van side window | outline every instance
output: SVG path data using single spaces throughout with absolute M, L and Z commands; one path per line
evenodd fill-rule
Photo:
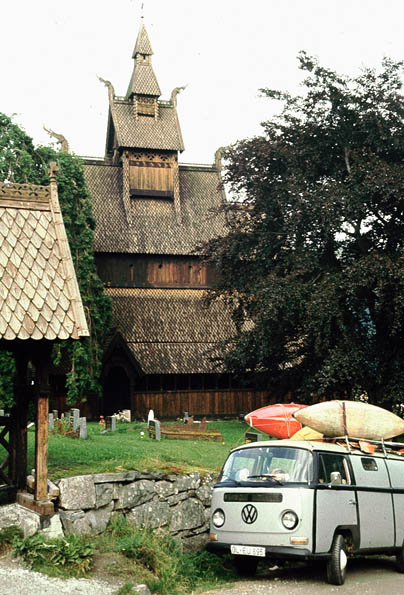
M 377 471 L 378 469 L 377 463 L 375 459 L 371 458 L 363 457 L 361 460 L 363 469 L 367 471 Z
M 341 475 L 342 484 L 349 484 L 351 483 L 347 461 L 343 455 L 321 453 L 323 454 L 319 454 L 319 464 L 318 477 L 319 483 L 331 483 L 331 472 L 339 472 Z

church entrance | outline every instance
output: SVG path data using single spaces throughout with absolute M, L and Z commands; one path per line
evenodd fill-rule
M 129 378 L 124 368 L 120 366 L 117 366 L 110 369 L 104 382 L 103 393 L 103 412 L 104 416 L 116 413 L 121 410 L 131 408 L 130 399 L 130 385 Z

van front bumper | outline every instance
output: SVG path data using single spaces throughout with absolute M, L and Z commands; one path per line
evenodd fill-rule
M 257 547 L 265 547 L 265 552 L 266 558 L 271 558 L 279 560 L 309 560 L 320 559 L 329 557 L 329 554 L 313 554 L 309 549 L 277 546 L 263 546 L 257 543 Z M 209 542 L 206 547 L 207 547 L 208 551 L 215 553 L 231 553 L 230 550 L 231 545 L 227 543 L 217 542 Z M 235 544 L 233 545 L 246 545 L 244 544 Z M 255 546 L 252 544 L 248 544 L 250 545 Z

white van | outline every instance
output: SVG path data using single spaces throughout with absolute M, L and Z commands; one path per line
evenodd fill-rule
M 361 451 L 359 440 L 344 438 L 331 441 L 277 440 L 250 443 L 233 450 L 226 461 L 213 491 L 211 514 L 211 526 L 208 550 L 219 552 L 230 552 L 234 557 L 236 567 L 240 574 L 254 574 L 259 560 L 266 557 L 278 560 L 308 560 L 325 559 L 327 563 L 327 581 L 338 586 L 344 583 L 348 555 L 356 553 L 396 555 L 398 571 L 404 572 L 404 456 L 399 454 L 399 448 L 404 449 L 404 444 L 367 441 Z M 369 455 L 369 442 L 376 446 L 376 450 Z

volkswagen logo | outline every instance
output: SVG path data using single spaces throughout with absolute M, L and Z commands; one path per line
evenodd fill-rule
M 255 522 L 258 516 L 258 512 L 256 508 L 256 507 L 251 504 L 246 504 L 248 505 L 244 506 L 241 512 L 241 516 L 243 521 L 248 524 L 251 524 Z

